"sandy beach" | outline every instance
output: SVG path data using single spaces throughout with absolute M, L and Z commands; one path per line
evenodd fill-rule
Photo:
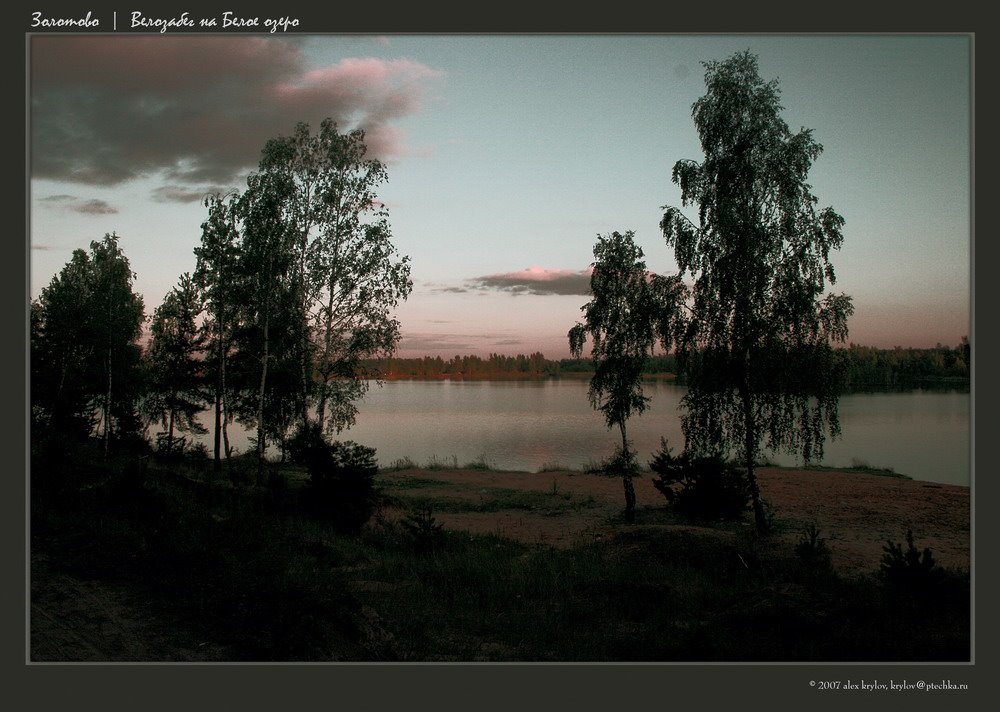
M 794 546 L 809 523 L 817 525 L 831 552 L 833 566 L 845 574 L 877 571 L 886 540 L 903 543 L 908 529 L 913 531 L 915 544 L 920 548 L 929 547 L 938 565 L 968 571 L 970 567 L 970 488 L 846 471 L 828 471 L 763 467 L 757 471 L 761 491 L 773 514 L 776 531 L 767 546 Z M 412 469 L 388 474 L 392 479 L 417 478 L 441 482 L 440 489 L 426 483 L 422 488 L 393 490 L 401 499 L 409 494 L 424 497 L 456 497 L 474 501 L 500 489 L 572 494 L 576 498 L 592 497 L 593 506 L 579 509 L 572 517 L 556 517 L 523 509 L 480 512 L 440 512 L 435 515 L 446 528 L 501 535 L 528 543 L 564 547 L 611 535 L 615 525 L 607 520 L 624 506 L 622 487 L 619 479 L 568 471 L 528 473 L 463 470 Z M 657 523 L 657 514 L 667 506 L 648 475 L 634 480 L 640 515 L 636 526 L 683 527 L 702 532 L 706 536 L 733 537 L 732 527 L 686 523 Z

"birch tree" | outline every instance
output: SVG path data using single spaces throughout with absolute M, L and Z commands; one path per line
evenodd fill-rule
M 760 78 L 757 57 L 744 51 L 725 60 L 705 64 L 707 92 L 693 104 L 693 116 L 704 155 L 703 161 L 679 160 L 673 167 L 673 180 L 681 189 L 681 207 L 696 206 L 697 215 L 691 219 L 678 207 L 667 208 L 660 223 L 667 245 L 673 248 L 680 273 L 693 281 L 690 312 L 686 314 L 677 353 L 688 383 L 682 425 L 688 449 L 696 453 L 730 452 L 744 463 L 757 526 L 766 529 L 766 517 L 754 469 L 762 446 L 800 454 L 805 461 L 822 457 L 825 435 L 838 436 L 838 380 L 830 343 L 847 340 L 847 320 L 853 311 L 850 296 L 824 293 L 836 280 L 829 253 L 842 245 L 844 219 L 830 207 L 819 209 L 806 176 L 823 149 L 807 128 L 793 133 L 782 118 L 778 83 Z
M 592 406 L 603 413 L 608 428 L 618 427 L 622 442 L 608 464 L 609 474 L 617 474 L 622 478 L 625 498 L 625 517 L 628 522 L 634 519 L 636 501 L 633 480 L 638 471 L 636 456 L 627 433 L 627 420 L 646 411 L 650 399 L 643 394 L 642 374 L 657 341 L 668 329 L 659 328 L 667 310 L 665 300 L 676 292 L 678 280 L 651 275 L 647 269 L 642 249 L 633 242 L 634 232 L 597 236 L 590 285 L 593 299 L 582 308 L 585 318 L 568 332 L 569 344 L 573 357 L 580 357 L 589 334 L 592 340 L 592 358 L 595 370 L 590 382 L 588 394 Z

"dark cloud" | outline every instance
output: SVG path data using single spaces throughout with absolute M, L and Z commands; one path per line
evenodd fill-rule
M 105 201 L 97 199 L 82 201 L 70 208 L 80 213 L 98 215 L 109 214 L 114 214 L 118 213 L 118 209 L 109 204 Z
M 363 127 L 371 153 L 384 159 L 407 153 L 406 138 L 395 122 L 418 111 L 429 81 L 440 73 L 411 60 L 350 59 L 313 71 L 306 66 L 299 37 L 278 39 L 255 36 L 33 36 L 31 46 L 32 176 L 98 185 L 115 185 L 138 176 L 162 172 L 173 184 L 222 184 L 238 182 L 240 175 L 255 166 L 266 139 L 289 134 L 300 120 L 316 127 L 323 118 L 331 117 L 345 128 Z
M 188 187 L 176 185 L 168 185 L 159 187 L 152 191 L 152 199 L 158 202 L 170 202 L 189 203 L 203 201 L 208 194 L 223 195 L 232 189 L 220 186 L 198 187 Z
M 515 295 L 529 294 L 534 295 L 569 295 L 590 296 L 590 270 L 577 271 L 564 269 L 552 269 L 533 267 L 517 272 L 489 275 L 469 280 L 470 286 L 476 289 L 484 290 L 505 291 Z
M 119 212 L 117 208 L 103 200 L 97 199 L 85 200 L 74 196 L 63 194 L 58 194 L 39 199 L 39 202 L 46 204 L 54 208 L 90 215 L 98 215 L 115 214 Z

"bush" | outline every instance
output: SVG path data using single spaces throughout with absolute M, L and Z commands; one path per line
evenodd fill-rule
M 589 471 L 595 474 L 615 478 L 627 476 L 634 477 L 639 477 L 641 473 L 637 460 L 635 451 L 618 446 L 612 455 L 603 460 Z
M 799 560 L 810 569 L 825 569 L 830 567 L 831 554 L 826 544 L 826 539 L 819 536 L 820 531 L 815 524 L 811 523 L 805 527 L 800 539 L 795 548 L 795 552 Z
M 914 590 L 927 589 L 941 582 L 944 577 L 944 571 L 937 566 L 929 548 L 924 548 L 922 552 L 914 545 L 912 529 L 906 532 L 907 549 L 904 553 L 901 544 L 886 540 L 880 568 L 888 583 L 903 589 Z
M 749 489 L 741 470 L 718 456 L 694 456 L 686 452 L 674 457 L 665 439 L 661 439 L 661 449 L 650 463 L 650 469 L 660 476 L 652 482 L 678 512 L 701 519 L 734 519 L 740 517 L 746 509 L 749 499 Z
M 186 454 L 187 446 L 187 438 L 175 434 L 171 441 L 167 432 L 158 432 L 155 437 L 156 441 L 155 449 L 158 456 L 162 459 L 179 459 Z
M 337 528 L 344 532 L 354 533 L 360 530 L 373 514 L 376 502 L 374 477 L 377 472 L 376 450 L 350 441 L 326 443 L 317 425 L 297 432 L 289 442 L 289 450 L 292 461 L 306 466 L 309 476 L 309 485 L 304 491 L 307 506 L 317 515 L 331 520 Z
M 442 524 L 436 522 L 431 506 L 419 508 L 409 514 L 406 518 L 401 521 L 403 528 L 407 531 L 415 549 L 419 552 L 423 552 L 437 548 L 443 540 Z

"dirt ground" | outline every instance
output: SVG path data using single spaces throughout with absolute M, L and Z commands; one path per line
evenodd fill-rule
M 815 523 L 830 550 L 834 566 L 846 574 L 877 571 L 887 539 L 903 544 L 907 530 L 912 529 L 917 547 L 929 547 L 940 566 L 966 570 L 970 569 L 970 489 L 964 487 L 852 472 L 760 468 L 757 473 L 762 495 L 773 513 L 778 539 L 791 547 L 801 538 L 804 527 Z M 523 510 L 503 510 L 495 512 L 439 512 L 434 516 L 448 528 L 501 535 L 528 543 L 565 547 L 611 535 L 615 525 L 608 519 L 625 506 L 621 480 L 574 472 L 517 473 L 458 470 L 407 470 L 392 475 L 441 481 L 441 489 L 428 486 L 397 493 L 425 497 L 457 497 L 470 500 L 486 496 L 495 488 L 572 494 L 575 501 L 592 496 L 591 506 L 576 508 L 570 517 Z M 635 480 L 639 524 L 657 521 L 656 512 L 665 508 L 665 501 L 648 476 Z M 697 529 L 720 537 L 733 533 L 685 524 L 649 524 Z
M 228 651 L 212 642 L 197 637 L 184 623 L 163 610 L 150 606 L 148 598 L 132 587 L 97 579 L 82 578 L 57 569 L 50 561 L 47 553 L 35 550 L 31 554 L 31 591 L 30 614 L 31 647 L 30 658 L 31 662 L 92 661 L 142 662 L 153 660 L 168 661 L 201 662 L 228 659 Z

